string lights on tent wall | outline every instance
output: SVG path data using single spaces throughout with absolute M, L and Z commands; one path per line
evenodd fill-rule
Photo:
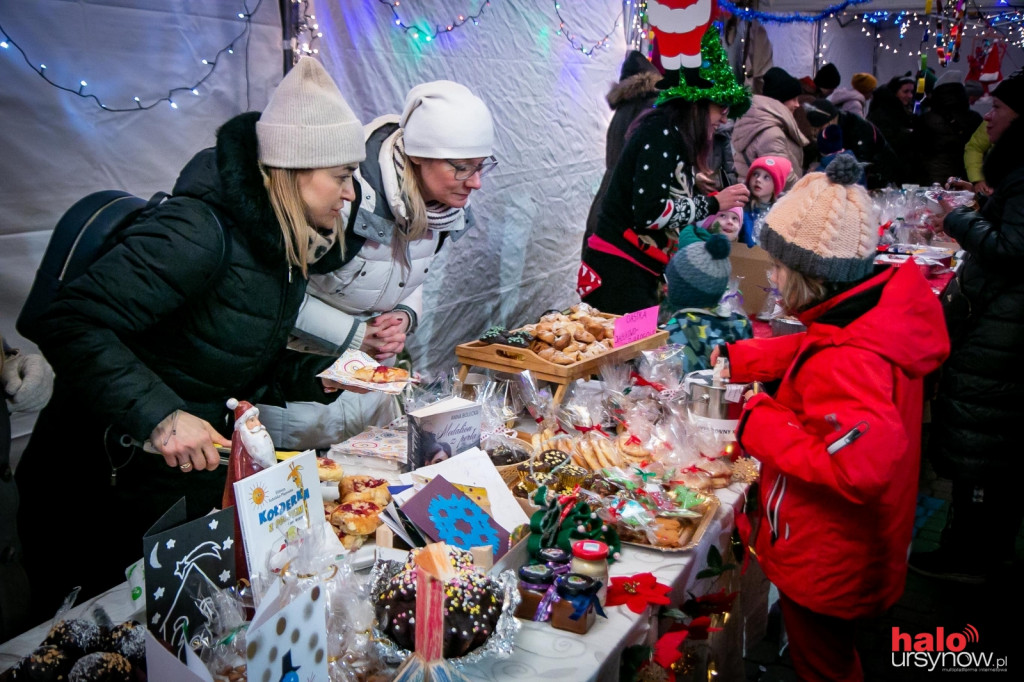
M 648 58 L 650 59 L 653 46 L 649 33 L 650 29 L 647 17 L 647 0 L 623 0 L 624 23 L 626 27 L 625 37 L 628 47 L 635 50 L 643 51 L 646 40 Z
M 388 6 L 392 14 L 393 24 L 416 40 L 422 40 L 426 42 L 431 42 L 441 34 L 450 32 L 470 22 L 475 26 L 479 24 L 479 20 L 486 8 L 490 6 L 490 0 L 483 0 L 478 9 L 475 13 L 466 12 L 458 14 L 447 23 L 442 25 L 436 25 L 433 29 L 421 27 L 418 23 L 406 23 L 399 14 L 400 10 L 404 12 L 406 7 L 402 5 L 401 0 L 377 0 L 380 4 Z
M 860 32 L 871 37 L 881 52 L 916 57 L 924 55 L 936 58 L 938 64 L 944 67 L 961 61 L 960 51 L 964 40 L 984 34 L 987 38 L 1024 48 L 1024 12 L 1012 9 L 986 15 L 973 2 L 970 10 L 961 2 L 948 5 L 931 15 L 908 11 L 880 11 L 830 16 L 823 19 L 821 30 L 822 38 L 817 55 L 821 59 L 836 28 L 845 28 L 855 22 L 860 22 Z
M 801 13 L 797 12 L 785 13 L 771 13 L 737 6 L 727 0 L 719 0 L 718 4 L 720 8 L 734 14 L 740 19 L 746 21 L 756 21 L 762 23 L 814 23 L 844 11 L 850 7 L 867 3 L 872 0 L 846 0 L 832 5 L 816 13 Z
M 0 52 L 17 52 L 28 66 L 49 85 L 60 90 L 94 102 L 100 109 L 110 112 L 129 112 L 150 110 L 165 102 L 173 109 L 178 109 L 180 105 L 174 100 L 177 95 L 189 94 L 193 96 L 200 96 L 202 86 L 213 74 L 224 55 L 233 55 L 235 46 L 244 40 L 246 48 L 246 59 L 248 59 L 248 42 L 251 35 L 252 18 L 258 11 L 264 0 L 257 0 L 254 8 L 250 10 L 247 2 L 243 2 L 243 10 L 237 13 L 237 18 L 243 22 L 243 27 L 235 37 L 211 58 L 203 58 L 199 61 L 205 71 L 200 78 L 188 85 L 183 85 L 169 88 L 164 96 L 144 100 L 139 95 L 131 96 L 132 106 L 117 106 L 105 103 L 95 94 L 89 91 L 89 81 L 83 78 L 75 85 L 70 86 L 53 80 L 50 76 L 45 62 L 36 62 L 31 59 L 25 49 L 15 41 L 2 24 L 0 24 Z
M 618 15 L 612 28 L 599 39 L 592 42 L 584 39 L 580 39 L 571 29 L 561 14 L 561 5 L 558 0 L 554 0 L 553 5 L 559 23 L 558 34 L 564 36 L 574 50 L 578 51 L 588 57 L 592 57 L 593 53 L 599 49 L 607 48 L 611 37 L 620 25 L 620 22 L 623 16 L 622 12 Z
M 311 13 L 311 5 L 310 0 L 291 0 L 293 23 L 290 42 L 291 46 L 293 63 L 297 63 L 303 56 L 319 55 L 319 40 L 323 35 L 319 28 L 315 15 Z

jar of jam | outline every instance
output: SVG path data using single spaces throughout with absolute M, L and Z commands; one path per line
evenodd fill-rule
M 555 582 L 558 599 L 552 607 L 551 624 L 554 628 L 585 635 L 596 619 L 596 611 L 592 602 L 597 588 L 596 582 L 588 576 L 570 573 L 558 577 Z M 574 618 L 581 598 L 586 600 L 587 605 L 583 613 Z
M 529 564 L 521 567 L 518 572 L 520 582 L 518 588 L 521 598 L 521 602 L 514 613 L 515 617 L 527 620 L 535 620 L 539 606 L 553 582 L 555 577 L 553 570 L 545 564 Z M 541 620 L 547 620 L 550 615 L 544 614 Z
M 572 551 L 571 572 L 588 576 L 601 583 L 598 593 L 598 599 L 603 607 L 606 602 L 607 588 L 609 580 L 609 572 L 607 560 L 609 549 L 606 543 L 601 541 L 589 540 L 578 540 L 572 544 Z

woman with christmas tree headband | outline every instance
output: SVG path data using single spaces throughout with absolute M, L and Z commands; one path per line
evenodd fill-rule
M 705 85 L 682 82 L 661 92 L 654 109 L 638 118 L 627 135 L 627 143 L 615 167 L 599 213 L 597 231 L 588 238 L 578 276 L 578 292 L 585 301 L 606 312 L 621 314 L 658 305 L 658 294 L 665 268 L 675 248 L 680 229 L 720 211 L 744 205 L 750 193 L 743 184 L 729 186 L 714 195 L 700 194 L 695 176 L 708 171 L 713 132 L 729 117 L 740 116 L 750 105 L 750 92 L 736 82 L 716 30 L 707 32 L 702 39 L 703 64 L 698 73 Z

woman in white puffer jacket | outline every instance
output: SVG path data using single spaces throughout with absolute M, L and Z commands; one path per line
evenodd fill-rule
M 332 272 L 310 278 L 306 299 L 295 326 L 293 346 L 336 356 L 349 349 L 359 349 L 386 363 L 404 348 L 406 336 L 415 330 L 422 306 L 421 289 L 433 259 L 447 240 L 456 241 L 473 223 L 467 208 L 471 192 L 481 187 L 481 177 L 498 163 L 493 159 L 493 121 L 485 103 L 465 87 L 451 81 L 436 81 L 416 86 L 408 93 L 402 115 L 382 116 L 366 126 L 367 157 L 356 172 L 357 202 L 347 209 L 344 253 Z M 324 448 L 365 430 L 368 425 L 383 425 L 399 415 L 394 397 L 376 392 L 363 394 L 347 393 L 329 406 L 312 403 L 289 403 L 285 409 L 260 405 L 261 417 L 278 448 L 288 449 Z

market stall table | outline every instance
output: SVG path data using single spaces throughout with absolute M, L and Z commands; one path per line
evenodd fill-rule
M 644 614 L 635 614 L 622 605 L 606 609 L 607 619 L 599 619 L 586 635 L 577 635 L 552 628 L 549 624 L 522 621 L 513 655 L 507 659 L 489 659 L 464 669 L 470 678 L 477 681 L 524 679 L 564 679 L 579 682 L 586 680 L 619 680 L 620 655 L 627 646 L 652 643 L 658 636 L 656 616 L 650 607 Z M 715 491 L 722 503 L 696 548 L 680 552 L 665 552 L 628 545 L 623 547 L 622 559 L 611 566 L 611 577 L 650 572 L 661 582 L 671 586 L 671 603 L 677 605 L 686 600 L 689 591 L 695 589 L 696 575 L 705 565 L 709 548 L 714 544 L 720 548 L 728 547 L 736 512 L 742 509 L 748 486 L 735 482 L 731 487 Z M 101 606 L 115 623 L 130 619 L 144 621 L 144 615 L 130 597 L 131 588 L 126 582 L 70 610 L 68 617 L 86 617 Z M 50 623 L 44 623 L 0 646 L 0 671 L 7 669 L 32 652 L 46 636 Z M 743 652 L 735 651 L 737 660 Z

